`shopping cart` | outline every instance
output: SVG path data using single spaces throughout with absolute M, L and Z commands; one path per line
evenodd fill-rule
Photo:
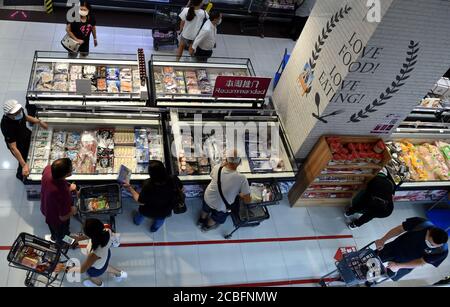
M 336 262 L 336 270 L 333 271 L 325 275 L 320 279 L 319 283 L 322 287 L 335 286 L 343 286 L 352 287 L 365 285 L 366 286 L 370 286 L 381 283 L 390 278 L 387 274 L 387 270 L 378 256 L 376 251 L 369 247 L 376 242 L 372 242 L 357 251 L 343 254 L 342 259 Z
M 154 28 L 152 29 L 153 47 L 155 51 L 158 51 L 160 46 L 165 46 L 176 45 L 178 48 L 178 37 L 177 33 L 178 21 L 178 17 L 177 13 L 172 11 L 170 7 L 159 7 L 155 7 L 155 12 L 153 16 L 153 22 Z
M 254 227 L 259 226 L 261 222 L 270 218 L 270 215 L 268 211 L 267 206 L 276 205 L 282 200 L 282 194 L 278 184 L 275 180 L 268 184 L 262 184 L 266 190 L 266 194 L 270 192 L 272 196 L 270 201 L 263 201 L 265 200 L 249 203 L 251 204 L 244 204 L 242 200 L 239 197 L 239 201 L 233 207 L 231 214 L 232 220 L 235 228 L 232 232 L 224 236 L 226 239 L 230 239 L 237 230 L 242 227 Z
M 79 192 L 78 207 L 79 220 L 82 224 L 88 218 L 96 218 L 100 220 L 105 221 L 110 225 L 112 231 L 116 233 L 116 226 L 115 217 L 122 212 L 122 206 L 121 189 L 119 184 L 109 184 L 107 185 L 102 185 L 86 187 L 82 187 Z
M 21 233 L 15 241 L 7 257 L 10 267 L 27 271 L 26 277 L 24 283 L 26 287 L 34 287 L 38 286 L 53 287 L 61 286 L 65 276 L 66 270 L 56 271 L 58 264 L 65 263 L 69 260 L 67 253 L 69 246 L 68 244 L 62 246 L 27 233 Z

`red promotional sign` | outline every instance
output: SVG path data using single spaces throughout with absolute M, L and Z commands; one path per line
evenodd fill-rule
M 266 95 L 272 78 L 254 77 L 228 76 L 218 76 L 215 83 L 215 89 L 214 87 L 213 97 L 219 98 L 243 98 L 264 99 Z

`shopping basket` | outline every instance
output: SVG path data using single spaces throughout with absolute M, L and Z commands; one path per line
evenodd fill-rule
M 80 188 L 78 204 L 78 209 L 80 221 L 83 223 L 86 218 L 97 218 L 101 220 L 107 218 L 113 232 L 116 232 L 115 215 L 122 213 L 122 206 L 121 189 L 119 184 L 109 184 L 107 185 L 101 185 L 85 187 Z
M 343 254 L 342 259 L 336 262 L 336 270 L 333 271 L 325 275 L 320 279 L 319 284 L 324 287 L 332 285 L 344 285 L 348 287 L 352 287 L 364 285 L 369 286 L 383 282 L 388 279 L 387 270 L 378 256 L 376 251 L 369 247 L 376 242 L 372 242 L 357 251 Z
M 172 11 L 170 7 L 157 7 L 153 16 L 153 22 L 154 28 L 152 29 L 153 47 L 155 51 L 158 51 L 160 46 L 175 45 L 178 47 L 178 37 L 177 33 L 178 21 L 178 15 Z
M 49 287 L 57 281 L 59 286 L 61 285 L 65 275 L 65 271 L 55 272 L 55 270 L 58 264 L 67 262 L 69 259 L 67 255 L 68 246 L 62 246 L 27 233 L 21 233 L 15 241 L 8 254 L 7 258 L 10 267 L 27 271 L 25 282 L 25 286 L 30 287 L 34 287 L 40 284 Z
M 270 218 L 270 215 L 267 206 L 276 205 L 282 200 L 282 195 L 281 190 L 277 182 L 274 179 L 271 183 L 267 184 L 261 184 L 267 192 L 269 192 L 273 195 L 269 201 L 262 200 L 246 204 L 238 197 L 237 201 L 236 201 L 230 214 L 235 228 L 234 228 L 232 232 L 224 236 L 226 239 L 230 239 L 237 230 L 242 227 L 254 227 L 259 226 L 261 222 Z

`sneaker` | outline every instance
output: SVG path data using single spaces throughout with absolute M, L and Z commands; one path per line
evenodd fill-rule
M 47 241 L 49 241 L 53 243 L 56 243 L 55 240 L 53 240 L 52 236 L 49 234 L 48 234 L 44 236 L 44 239 Z
M 358 226 L 356 226 L 353 222 L 348 224 L 347 225 L 350 230 L 354 230 L 358 228 Z
M 344 212 L 344 217 L 346 218 L 350 218 L 353 214 L 348 213 L 348 212 L 346 209 Z
M 120 272 L 120 276 L 114 276 L 114 280 L 119 283 L 120 282 L 124 281 L 123 280 L 127 279 L 128 276 L 127 272 L 121 271 Z
M 83 285 L 86 287 L 95 287 L 99 288 L 100 287 L 104 287 L 104 284 L 103 280 L 100 286 L 91 281 L 92 280 L 87 279 L 83 281 Z
M 133 214 L 133 223 L 138 226 L 141 225 L 145 218 L 145 217 L 138 212 L 139 211 L 134 211 Z
M 203 232 L 207 232 L 215 229 L 219 227 L 219 223 L 215 223 L 215 224 L 211 226 L 205 225 L 201 228 L 202 233 Z

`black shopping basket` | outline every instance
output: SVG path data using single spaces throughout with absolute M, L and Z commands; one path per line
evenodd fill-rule
M 58 264 L 67 262 L 69 259 L 67 255 L 68 246 L 62 246 L 27 233 L 21 233 L 15 241 L 7 257 L 10 267 L 27 271 L 25 282 L 25 286 L 30 287 L 34 287 L 39 285 L 47 287 L 52 286 L 61 286 L 63 280 L 66 272 L 63 270 L 59 272 L 54 272 Z
M 170 7 L 156 7 L 155 12 L 153 16 L 153 22 L 154 26 L 152 30 L 153 46 L 154 50 L 158 51 L 160 46 L 176 45 L 178 48 L 178 37 L 177 33 L 178 21 L 178 17 L 177 13 L 172 11 Z
M 263 184 L 268 193 L 269 191 L 273 196 L 270 201 L 264 201 L 255 202 L 248 204 L 244 204 L 239 196 L 237 202 L 233 206 L 231 213 L 232 220 L 235 228 L 232 232 L 224 236 L 226 239 L 230 239 L 237 230 L 242 227 L 254 227 L 259 226 L 261 222 L 270 218 L 270 215 L 268 211 L 267 206 L 275 205 L 279 203 L 282 199 L 282 194 L 279 186 L 276 181 L 273 181 L 269 184 Z
M 78 208 L 80 220 L 83 223 L 86 218 L 96 218 L 105 221 L 105 219 L 110 226 L 112 231 L 116 233 L 116 228 L 115 215 L 122 213 L 122 206 L 121 189 L 119 184 L 110 184 L 106 185 L 100 185 L 80 188 L 79 195 Z M 99 199 L 104 200 L 108 203 L 107 207 L 95 209 L 92 205 L 95 202 L 99 200 Z
M 385 281 L 389 278 L 387 274 L 387 270 L 378 256 L 376 251 L 369 247 L 376 242 L 372 242 L 358 251 L 343 254 L 342 259 L 336 262 L 336 270 L 333 271 L 327 274 L 320 279 L 319 284 L 324 287 L 332 285 L 336 286 L 341 285 L 349 287 L 361 286 L 362 285 L 371 286 Z

